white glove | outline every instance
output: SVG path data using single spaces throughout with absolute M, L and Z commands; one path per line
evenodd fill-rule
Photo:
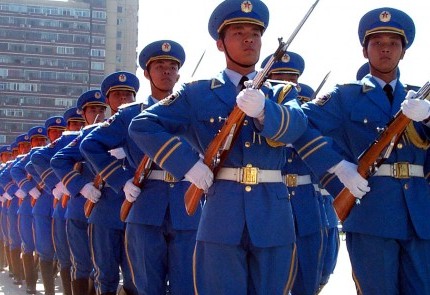
M 126 199 L 131 203 L 135 202 L 137 198 L 140 194 L 141 193 L 141 189 L 137 186 L 133 184 L 133 179 L 129 179 L 124 186 L 123 190 L 125 194 Z
M 236 102 L 239 108 L 247 115 L 251 117 L 261 119 L 264 115 L 265 97 L 264 93 L 260 89 L 246 88 L 238 94 L 236 98 Z
M 37 200 L 40 197 L 41 193 L 37 188 L 38 187 L 33 187 L 28 193 L 32 198 Z
M 6 191 L 3 195 L 3 197 L 7 200 L 12 200 L 12 198 Z
M 429 118 L 430 116 L 430 102 L 425 99 L 415 99 L 416 92 L 412 90 L 409 90 L 404 100 L 401 105 L 401 108 L 404 115 L 414 121 L 420 122 Z
M 4 203 L 3 202 L 7 199 L 6 198 L 2 196 L 4 195 L 0 195 L 0 202 Z
M 27 196 L 27 193 L 21 189 L 18 189 L 15 193 L 15 194 L 18 198 L 23 199 Z
M 368 181 L 360 175 L 357 171 L 357 165 L 353 163 L 349 162 L 345 160 L 343 160 L 329 170 L 330 173 L 335 173 L 339 179 L 344 185 L 357 199 L 361 199 L 366 193 L 370 191 L 370 187 L 368 185 Z
M 199 188 L 205 191 L 207 191 L 209 187 L 213 184 L 213 180 L 214 176 L 212 171 L 211 171 L 207 165 L 206 166 L 200 158 L 199 160 L 185 175 L 185 179 L 186 179 L 195 185 Z
M 56 188 L 63 194 L 70 195 L 70 192 L 68 190 L 61 181 L 59 182 L 55 185 L 55 189 Z
M 123 148 L 120 147 L 120 148 L 113 149 L 108 151 L 111 155 L 118 159 L 122 159 L 126 157 L 126 155 Z
M 80 190 L 80 194 L 84 196 L 87 199 L 94 203 L 97 203 L 99 200 L 101 196 L 101 192 L 92 184 L 94 183 L 88 183 Z
M 61 198 L 63 194 L 63 193 L 60 188 L 59 189 L 56 185 L 52 191 L 52 193 L 55 199 L 60 200 L 61 200 Z

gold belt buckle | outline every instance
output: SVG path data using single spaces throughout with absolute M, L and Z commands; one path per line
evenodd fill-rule
M 258 184 L 258 173 L 259 169 L 257 167 L 247 166 L 242 168 L 241 169 L 241 181 L 240 183 L 247 185 L 253 185 Z
M 166 171 L 164 171 L 164 182 L 170 182 L 168 183 L 175 182 L 176 182 L 176 180 L 173 175 Z
M 298 175 L 296 174 L 288 174 L 285 176 L 287 187 L 297 187 L 297 185 Z
M 400 179 L 408 178 L 410 177 L 409 170 L 409 163 L 407 162 L 399 162 L 393 164 L 393 174 L 395 178 L 402 178 Z

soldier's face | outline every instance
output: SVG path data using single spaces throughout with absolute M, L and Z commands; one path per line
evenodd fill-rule
M 377 72 L 385 74 L 392 73 L 397 76 L 397 66 L 399 62 L 403 57 L 405 53 L 402 43 L 402 38 L 400 35 L 392 33 L 379 33 L 370 36 L 367 47 L 363 49 L 363 53 L 366 58 L 368 58 L 370 65 L 371 65 L 370 70 L 372 74 L 377 76 Z
M 109 92 L 107 99 L 107 102 L 111 108 L 111 109 L 116 110 L 123 104 L 134 102 L 135 98 L 133 92 L 125 90 L 117 90 Z
M 47 138 L 45 137 L 33 137 L 31 140 L 31 147 L 36 147 L 43 146 L 47 144 Z
M 92 105 L 88 106 L 83 110 L 83 116 L 88 124 L 93 124 L 103 122 L 105 115 L 106 107 L 100 106 L 90 106 Z
M 78 131 L 85 125 L 84 122 L 78 121 L 71 121 L 69 122 L 68 123 L 68 128 L 66 128 L 70 131 Z
M 18 145 L 18 153 L 21 154 L 25 154 L 29 152 L 31 148 L 31 146 L 30 142 L 20 142 Z
M 230 69 L 230 63 L 239 63 L 243 65 L 248 65 L 254 67 L 258 61 L 260 56 L 260 52 L 262 44 L 261 40 L 262 34 L 261 27 L 254 24 L 243 24 L 232 24 L 227 26 L 224 30 L 224 40 L 218 39 L 217 44 L 218 50 L 228 53 L 227 58 L 227 63 Z
M 151 62 L 147 71 L 145 71 L 145 77 L 151 80 L 154 85 L 162 91 L 171 92 L 174 86 L 178 80 L 180 76 L 179 75 L 179 64 L 175 61 L 167 59 L 154 60 L 156 61 Z
M 48 129 L 48 137 L 51 142 L 55 141 L 58 138 L 63 134 L 61 133 L 65 130 L 59 129 Z

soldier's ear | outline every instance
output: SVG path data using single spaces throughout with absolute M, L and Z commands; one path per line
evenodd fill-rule
M 180 77 L 179 73 L 176 78 L 176 82 L 178 82 L 180 78 Z
M 222 39 L 218 39 L 216 42 L 217 47 L 219 51 L 223 52 L 225 51 L 224 48 L 224 43 Z
M 150 76 L 148 70 L 144 70 L 144 77 L 149 80 L 150 80 Z
M 362 48 L 363 55 L 367 60 L 368 58 L 367 48 L 365 47 Z

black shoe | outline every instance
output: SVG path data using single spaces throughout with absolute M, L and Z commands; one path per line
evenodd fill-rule
M 26 293 L 27 294 L 37 294 L 36 286 L 27 286 Z

